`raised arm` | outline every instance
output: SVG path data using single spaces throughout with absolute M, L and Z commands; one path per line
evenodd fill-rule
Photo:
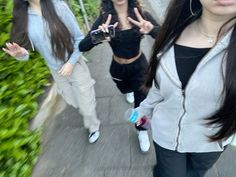
M 93 45 L 92 40 L 90 36 L 90 32 L 94 30 L 98 29 L 98 27 L 102 24 L 103 20 L 102 21 L 102 16 L 99 16 L 96 20 L 92 26 L 91 30 L 88 33 L 82 41 L 80 42 L 79 46 L 79 50 L 83 52 L 88 51 L 94 47 L 95 46 L 99 44 L 98 42 L 98 44 L 94 44 Z
M 92 27 L 92 29 L 88 32 L 87 36 L 83 39 L 79 45 L 79 49 L 82 51 L 87 51 L 94 47 L 95 46 L 103 42 L 111 41 L 110 40 L 110 38 L 108 37 L 104 40 L 99 43 L 95 44 L 93 43 L 90 35 L 91 31 L 99 29 L 103 31 L 104 33 L 109 32 L 108 27 L 109 26 L 111 22 L 112 16 L 113 15 L 109 14 L 106 19 L 105 23 L 103 23 L 103 18 L 104 17 L 100 16 L 99 17 L 95 22 Z M 114 24 L 113 25 L 115 29 L 118 25 L 118 22 L 117 22 Z
M 158 32 L 160 27 L 158 23 L 154 19 L 148 12 L 144 12 L 142 16 L 136 7 L 135 9 L 134 7 L 134 11 L 137 18 L 137 20 L 135 20 L 130 17 L 128 17 L 128 20 L 133 24 L 139 27 L 140 31 L 140 33 L 144 34 L 148 34 L 152 36 L 154 38 L 155 38 Z

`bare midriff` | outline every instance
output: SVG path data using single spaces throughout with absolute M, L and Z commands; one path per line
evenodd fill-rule
M 117 63 L 122 64 L 129 64 L 133 62 L 139 58 L 141 56 L 142 52 L 140 51 L 138 55 L 134 57 L 130 58 L 122 58 L 118 57 L 115 55 L 113 55 L 113 58 Z

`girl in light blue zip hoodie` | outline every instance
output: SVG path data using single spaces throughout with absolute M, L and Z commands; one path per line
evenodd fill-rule
M 6 48 L 2 48 L 5 52 L 19 60 L 27 60 L 29 57 L 29 53 L 27 49 L 37 50 L 45 60 L 58 87 L 58 91 L 63 97 L 67 103 L 79 109 L 82 115 L 83 115 L 84 125 L 89 131 L 89 142 L 93 143 L 99 138 L 99 128 L 100 122 L 97 118 L 96 110 L 95 109 L 96 105 L 94 87 L 93 88 L 95 81 L 91 78 L 90 73 L 86 64 L 81 58 L 81 54 L 78 48 L 80 41 L 84 38 L 77 23 L 76 19 L 66 3 L 62 0 L 14 0 L 13 19 L 11 34 L 12 43 L 7 43 Z

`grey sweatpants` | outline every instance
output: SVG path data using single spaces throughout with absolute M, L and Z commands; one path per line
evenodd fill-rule
M 85 128 L 88 128 L 90 133 L 99 130 L 100 122 L 97 117 L 96 110 L 96 103 L 94 87 L 95 82 L 91 77 L 90 72 L 85 62 L 80 57 L 80 60 L 75 65 L 72 74 L 69 76 L 63 76 L 59 75 L 57 70 L 51 70 L 51 73 L 57 85 L 59 95 L 60 93 L 64 99 L 68 104 L 74 106 L 72 107 L 78 108 L 83 117 L 83 120 Z

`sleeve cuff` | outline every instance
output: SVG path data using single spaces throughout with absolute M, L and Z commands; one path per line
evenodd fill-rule
M 18 60 L 25 61 L 29 59 L 29 54 L 25 54 L 25 55 L 18 57 L 14 57 Z
M 155 39 L 158 34 L 159 31 L 159 27 L 158 26 L 154 26 L 152 30 L 147 34 L 153 36 L 151 37 Z
M 69 63 L 73 65 L 75 65 L 78 61 L 80 57 L 80 56 L 76 58 L 72 58 L 67 61 Z

